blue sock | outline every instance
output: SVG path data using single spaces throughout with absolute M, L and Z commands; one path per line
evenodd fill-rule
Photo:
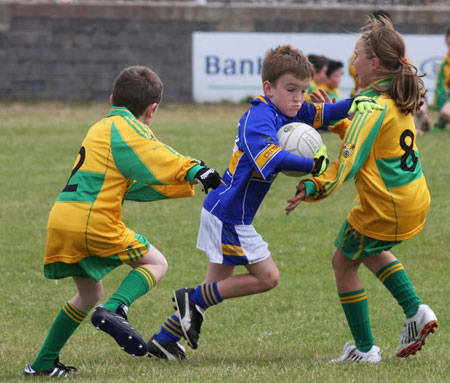
M 156 339 L 160 342 L 165 342 L 163 343 L 172 342 L 176 342 L 180 340 L 183 335 L 179 318 L 174 314 L 166 320 L 162 326 L 159 333 L 156 335 Z
M 204 309 L 205 309 L 211 306 L 219 303 L 223 300 L 219 293 L 217 286 L 217 282 L 213 282 L 207 284 L 199 285 L 195 290 L 190 296 L 190 300 Z

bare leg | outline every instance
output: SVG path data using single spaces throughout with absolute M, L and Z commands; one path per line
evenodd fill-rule
M 103 288 L 102 281 L 96 282 L 89 278 L 85 278 L 76 276 L 72 276 L 73 279 L 77 287 L 77 293 L 70 301 L 71 304 L 81 311 L 87 313 L 92 309 L 103 295 Z
M 217 285 L 221 296 L 223 299 L 239 297 L 264 292 L 269 290 L 277 286 L 279 282 L 279 272 L 271 256 L 265 260 L 256 264 L 248 265 L 246 267 L 249 273 L 247 274 L 232 275 L 220 280 Z M 224 276 L 228 273 L 229 275 L 230 266 L 209 263 L 207 281 L 209 275 L 220 275 Z
M 344 293 L 348 292 L 355 291 L 362 289 L 362 285 L 358 275 L 358 271 L 361 261 L 356 260 L 352 260 L 342 254 L 340 250 L 336 249 L 333 255 L 332 259 L 332 263 L 334 271 L 337 289 L 339 293 Z

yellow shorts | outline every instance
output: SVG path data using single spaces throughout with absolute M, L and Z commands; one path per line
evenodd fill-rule
M 44 265 L 44 277 L 51 279 L 60 279 L 72 276 L 78 276 L 92 279 L 97 282 L 101 280 L 105 275 L 120 265 L 135 261 L 146 255 L 149 250 L 151 245 L 145 237 L 135 233 L 136 240 L 121 252 L 106 257 L 94 256 L 89 256 L 84 258 L 76 263 L 70 263 L 57 262 Z

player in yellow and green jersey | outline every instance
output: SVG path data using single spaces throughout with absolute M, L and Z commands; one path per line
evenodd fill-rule
M 445 125 L 450 122 L 450 26 L 446 29 L 445 38 L 445 42 L 448 49 L 446 55 L 439 68 L 437 79 L 435 97 L 434 103 L 434 107 L 439 113 L 439 117 L 434 127 L 436 129 L 442 130 L 445 129 Z
M 333 255 L 333 264 L 337 288 L 347 321 L 356 345 L 345 344 L 342 356 L 331 361 L 379 362 L 381 358 L 380 348 L 376 346 L 372 334 L 368 310 L 367 294 L 362 285 L 358 275 L 359 266 L 363 264 L 376 275 L 392 294 L 404 311 L 406 320 L 396 352 L 397 357 L 407 357 L 421 350 L 427 336 L 434 331 L 438 324 L 436 316 L 429 306 L 423 304 L 415 291 L 403 266 L 390 251 L 392 247 L 418 234 L 424 226 L 430 203 L 430 196 L 424 176 L 417 146 L 413 113 L 419 110 L 424 93 L 424 83 L 417 74 L 417 70 L 405 57 L 405 45 L 402 37 L 393 27 L 388 19 L 369 18 L 365 31 L 356 43 L 354 65 L 360 83 L 367 88 L 360 95 L 373 98 L 384 110 L 359 115 L 350 122 L 346 119 L 332 128 L 342 139 L 339 157 L 322 175 L 304 180 L 298 185 L 296 196 L 289 200 L 285 213 L 289 214 L 303 201 L 319 201 L 333 194 L 347 180 L 354 179 L 358 194 L 335 242 L 336 249 Z
M 147 354 L 146 342 L 127 320 L 128 307 L 137 299 L 154 287 L 167 271 L 167 260 L 145 237 L 127 228 L 122 219 L 122 207 L 125 200 L 154 201 L 169 198 L 189 197 L 194 195 L 194 184 L 200 182 L 205 192 L 210 188 L 217 188 L 221 180 L 220 175 L 197 160 L 179 153 L 156 138 L 149 126 L 161 101 L 163 86 L 158 76 L 150 68 L 138 66 L 124 69 L 116 79 L 110 100 L 112 107 L 108 116 L 92 126 L 83 141 L 69 179 L 57 199 L 50 213 L 44 266 L 44 276 L 51 279 L 72 277 L 77 288 L 77 294 L 65 304 L 55 319 L 45 340 L 34 362 L 26 365 L 22 377 L 39 376 L 66 377 L 75 373 L 76 368 L 59 363 L 59 355 L 62 348 L 103 294 L 102 277 L 121 264 L 129 264 L 133 269 L 124 279 L 117 290 L 104 305 L 96 308 L 91 319 L 93 324 L 113 337 L 120 347 L 130 354 L 140 356 Z
M 305 101 L 312 102 L 312 100 L 310 96 L 312 92 L 318 89 L 326 80 L 326 74 L 328 67 L 328 59 L 322 55 L 310 54 L 307 56 L 309 61 L 313 66 L 314 73 L 313 78 L 308 86 L 307 91 L 305 97 Z

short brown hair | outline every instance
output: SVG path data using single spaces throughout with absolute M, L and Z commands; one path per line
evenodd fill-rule
M 126 68 L 120 72 L 115 81 L 112 97 L 114 106 L 125 107 L 136 117 L 140 117 L 148 106 L 154 103 L 160 103 L 163 91 L 163 85 L 158 75 L 149 68 L 144 66 L 134 66 Z
M 262 68 L 262 81 L 268 81 L 275 85 L 278 79 L 285 74 L 291 74 L 298 79 L 302 80 L 305 79 L 312 79 L 314 74 L 313 66 L 305 55 L 299 50 L 294 48 L 290 45 L 282 45 L 268 50 L 264 58 Z

